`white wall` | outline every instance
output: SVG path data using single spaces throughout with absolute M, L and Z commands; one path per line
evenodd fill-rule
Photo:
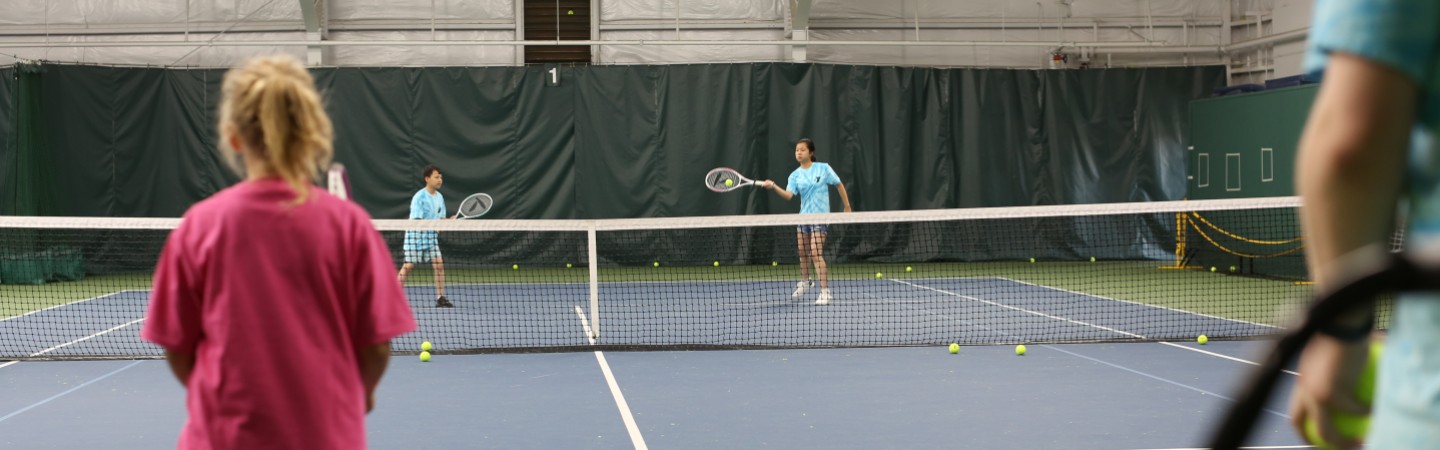
M 1273 31 L 1277 33 L 1290 31 L 1310 27 L 1314 0 L 1276 0 L 1273 24 Z M 1279 78 L 1301 74 L 1303 70 L 1303 60 L 1307 41 L 1302 40 L 1276 45 L 1273 50 L 1274 60 L 1274 69 L 1273 78 Z
M 809 35 L 810 40 L 904 41 L 976 41 L 974 46 L 806 46 L 807 61 L 889 65 L 1046 68 L 1051 50 L 1066 42 L 1070 68 L 1080 65 L 1076 43 L 1211 47 L 1308 26 L 1312 0 L 817 0 L 812 1 Z M 24 59 L 107 64 L 226 66 L 254 53 L 283 52 L 305 57 L 306 45 L 276 46 L 261 42 L 245 47 L 142 47 L 30 48 L 6 47 L 5 42 L 205 41 L 228 29 L 219 41 L 307 40 L 299 0 L 133 0 L 85 1 L 6 0 L 0 11 L 0 65 Z M 787 40 L 791 38 L 791 0 L 593 0 L 597 5 L 597 40 Z M 327 0 L 325 39 L 336 41 L 371 40 L 516 40 L 516 0 Z M 327 49 L 325 64 L 346 66 L 407 65 L 461 66 L 516 65 L 517 48 L 506 46 L 339 46 Z M 793 60 L 792 45 L 646 45 L 642 46 L 600 46 L 595 54 L 599 64 L 691 63 Z M 1237 84 L 1300 73 L 1304 44 L 1296 42 L 1229 55 Z M 1093 55 L 1090 66 L 1217 65 L 1227 60 L 1217 52 L 1121 53 Z M 1223 27 L 1227 13 L 1234 22 L 1259 15 L 1253 26 Z M 1031 42 L 1037 46 L 1008 46 L 1016 42 Z

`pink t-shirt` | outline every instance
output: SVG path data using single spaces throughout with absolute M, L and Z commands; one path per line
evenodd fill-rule
M 193 206 L 178 228 L 170 234 L 155 272 L 153 291 L 141 336 L 174 352 L 195 353 L 197 360 L 187 387 L 188 420 L 179 439 L 180 448 L 365 448 L 365 394 L 355 349 L 382 343 L 417 327 L 396 276 L 388 248 L 362 209 L 312 186 L 308 202 L 292 206 L 293 190 L 279 179 L 268 179 L 241 183 Z

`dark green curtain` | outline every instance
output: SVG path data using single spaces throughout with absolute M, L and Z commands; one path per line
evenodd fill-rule
M 1062 71 L 910 68 L 777 63 L 735 64 L 561 68 L 561 84 L 551 87 L 545 67 L 318 69 L 314 72 L 335 124 L 337 158 L 350 169 L 357 200 L 377 218 L 403 218 L 424 164 L 437 164 L 447 176 L 444 191 L 453 208 L 465 195 L 484 190 L 498 199 L 493 217 L 536 219 L 604 218 L 789 213 L 799 206 L 754 188 L 720 196 L 701 187 L 702 174 L 716 166 L 730 166 L 754 178 L 784 180 L 795 167 L 793 145 L 805 136 L 817 142 L 819 158 L 837 168 L 858 211 L 1164 200 L 1183 197 L 1187 104 L 1224 81 L 1218 67 Z M 7 91 L 12 109 L 3 180 L 11 188 L 6 214 L 129 216 L 177 216 L 195 202 L 237 181 L 216 150 L 214 123 L 222 71 L 48 65 L 21 77 Z M 832 195 L 832 210 L 840 207 L 839 195 Z
M 16 204 L 20 196 L 15 180 L 18 169 L 16 160 L 18 155 L 16 151 L 18 136 L 16 132 L 18 127 L 17 102 L 19 72 L 15 66 L 0 67 L 0 193 L 0 215 L 16 215 Z

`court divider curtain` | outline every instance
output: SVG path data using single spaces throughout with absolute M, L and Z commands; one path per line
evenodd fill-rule
M 550 83 L 550 67 L 424 68 L 325 68 L 313 70 L 335 125 L 337 158 L 349 168 L 357 200 L 376 218 L 404 218 L 425 164 L 437 164 L 446 176 L 444 192 L 452 210 L 467 193 L 485 191 L 496 197 L 496 218 L 555 219 L 795 213 L 800 205 L 756 189 L 717 195 L 701 186 L 703 173 L 716 166 L 730 166 L 753 178 L 784 181 L 795 166 L 793 146 L 801 136 L 815 140 L 819 160 L 832 164 L 844 181 L 856 211 L 1168 200 L 1184 196 L 1187 105 L 1224 81 L 1219 67 L 1071 70 L 946 69 L 778 63 L 694 65 L 558 67 L 558 84 Z M 32 136 L 36 146 L 5 150 L 4 184 L 33 188 L 9 190 L 5 214 L 178 217 L 192 204 L 239 180 L 216 151 L 215 119 L 223 70 L 45 65 L 9 91 L 18 116 L 10 136 Z M 792 252 L 794 243 L 741 235 L 732 258 L 749 261 Z M 894 241 L 837 242 L 846 252 L 884 259 L 911 231 L 896 228 Z M 1042 237 L 1064 255 L 1082 255 L 1088 225 L 1062 236 Z M 656 242 L 656 253 L 683 242 Z M 831 194 L 832 210 L 840 210 L 839 195 Z

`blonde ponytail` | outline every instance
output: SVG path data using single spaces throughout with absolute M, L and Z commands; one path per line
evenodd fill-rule
M 222 88 L 223 98 L 220 117 L 222 131 L 227 126 L 233 127 L 253 158 L 261 159 L 268 169 L 290 185 L 296 192 L 295 205 L 308 200 L 309 185 L 333 157 L 333 129 L 314 86 L 313 78 L 299 61 L 287 55 L 254 58 L 227 72 Z

